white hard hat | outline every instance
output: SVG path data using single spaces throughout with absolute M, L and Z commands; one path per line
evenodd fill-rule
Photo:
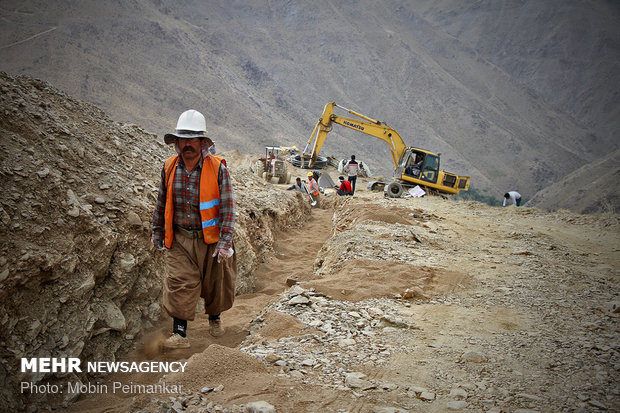
M 177 138 L 208 138 L 206 134 L 206 122 L 204 116 L 196 110 L 191 109 L 184 112 L 179 116 L 175 132 L 164 135 L 164 140 L 167 145 L 175 142 Z

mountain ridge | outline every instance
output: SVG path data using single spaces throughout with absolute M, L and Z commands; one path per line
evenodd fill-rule
M 450 3 L 390 1 L 379 6 L 369 1 L 336 3 L 326 0 L 311 4 L 285 1 L 234 2 L 174 2 L 141 0 L 110 7 L 95 1 L 48 3 L 6 1 L 0 11 L 5 23 L 0 30 L 0 70 L 39 77 L 83 99 L 95 103 L 121 121 L 136 123 L 161 136 L 174 127 L 177 115 L 190 106 L 206 114 L 209 130 L 220 148 L 260 153 L 264 145 L 304 146 L 325 104 L 332 101 L 392 125 L 409 144 L 442 153 L 442 168 L 458 174 L 472 176 L 472 186 L 499 199 L 506 190 L 517 189 L 528 198 L 576 170 L 580 162 L 591 162 L 619 145 L 595 119 L 609 119 L 614 130 L 618 123 L 597 113 L 617 110 L 617 105 L 605 110 L 617 89 L 590 82 L 575 85 L 577 76 L 604 77 L 611 86 L 618 75 L 608 73 L 618 55 L 614 45 L 618 36 L 608 28 L 617 14 L 613 5 L 598 5 L 588 18 L 595 22 L 600 9 L 610 8 L 604 29 L 594 30 L 584 43 L 600 45 L 595 64 L 580 63 L 570 55 L 584 47 L 572 36 L 566 41 L 556 37 L 573 29 L 578 21 L 569 13 L 555 13 L 551 10 L 566 2 L 525 3 Z M 354 153 L 382 175 L 391 176 L 391 159 L 384 143 L 350 131 L 335 129 L 326 141 L 323 153 L 345 158 Z M 573 111 L 558 103 L 544 86 L 546 49 L 554 62 L 566 59 L 563 94 L 602 94 L 601 102 L 575 99 Z M 539 64 L 541 75 L 528 80 L 517 61 L 529 58 L 529 65 Z M 549 209 L 567 206 L 561 197 L 549 204 Z M 595 193 L 600 190 L 590 181 L 583 189 Z M 545 27 L 552 27 L 555 38 L 544 38 Z M 467 21 L 477 22 L 485 28 L 464 26 Z M 512 29 L 510 43 L 505 39 L 507 27 Z M 498 27 L 495 36 L 488 26 Z M 516 20 L 525 26 L 515 28 Z

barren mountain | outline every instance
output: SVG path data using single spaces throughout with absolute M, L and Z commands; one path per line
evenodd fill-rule
M 620 63 L 618 59 L 620 4 L 612 1 L 577 1 L 547 2 L 543 8 L 538 1 L 475 2 L 471 1 L 445 1 L 439 2 L 423 0 L 414 2 L 413 9 L 435 27 L 453 36 L 488 60 L 508 73 L 516 80 L 539 93 L 543 98 L 593 131 L 603 145 L 613 143 L 617 140 L 618 120 L 620 116 L 618 101 L 617 77 Z
M 618 150 L 595 161 L 586 164 L 574 172 L 568 175 L 558 182 L 538 192 L 532 199 L 528 201 L 526 205 L 546 209 L 553 209 L 558 199 L 561 199 L 565 208 L 582 213 L 589 213 L 601 211 L 615 212 L 619 203 L 619 194 L 614 184 L 620 180 L 620 154 Z M 587 188 L 596 188 L 596 191 L 585 189 Z
M 616 131 L 618 127 L 618 6 L 613 2 L 548 1 L 457 2 L 351 1 L 338 2 L 242 1 L 178 2 L 141 0 L 115 3 L 91 1 L 40 2 L 5 0 L 0 6 L 0 68 L 12 74 L 23 73 L 46 80 L 76 96 L 96 104 L 121 121 L 138 124 L 159 135 L 173 128 L 177 115 L 191 106 L 207 114 L 210 131 L 220 148 L 259 153 L 265 144 L 296 145 L 303 148 L 324 105 L 331 100 L 397 128 L 408 144 L 442 153 L 443 169 L 472 177 L 474 187 L 498 198 L 507 190 L 516 189 L 527 199 L 584 165 L 618 149 Z M 380 174 L 389 175 L 392 166 L 385 143 L 348 130 L 334 130 L 326 143 L 323 153 L 345 158 L 353 152 Z M 545 208 L 569 207 L 561 194 L 547 201 Z M 582 191 L 596 194 L 601 191 L 596 179 L 583 183 Z M 596 210 L 600 201 L 594 195 L 586 210 Z

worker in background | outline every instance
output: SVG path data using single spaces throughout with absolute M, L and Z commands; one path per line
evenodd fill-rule
M 308 172 L 307 177 L 308 175 L 308 188 L 309 192 L 312 197 L 317 203 L 318 205 L 320 191 L 319 188 L 318 182 L 314 179 L 314 175 L 313 172 Z
M 340 186 L 335 186 L 337 194 L 340 196 L 353 195 L 352 189 L 351 182 L 347 181 L 343 176 L 339 176 Z
M 521 196 L 518 192 L 514 191 L 511 191 L 504 194 L 503 207 L 512 205 L 517 207 L 520 206 L 521 200 Z
M 273 173 L 275 170 L 275 165 L 274 167 L 277 158 L 276 157 L 273 152 L 270 151 L 268 156 L 269 168 L 269 172 Z
M 357 175 L 359 170 L 359 165 L 355 159 L 355 155 L 351 155 L 351 158 L 344 167 L 343 170 L 348 174 L 348 180 L 351 184 L 352 188 L 352 195 L 355 191 Z
M 200 297 L 204 298 L 205 312 L 208 316 L 211 336 L 221 336 L 224 332 L 220 318 L 221 312 L 231 308 L 234 300 L 237 268 L 233 242 L 235 207 L 231 179 L 224 159 L 211 155 L 209 148 L 213 142 L 206 136 L 206 124 L 204 116 L 195 110 L 188 110 L 179 117 L 175 132 L 164 136 L 165 144 L 174 144 L 177 155 L 167 159 L 162 170 L 160 187 L 152 225 L 152 242 L 156 248 L 166 250 L 166 264 L 163 293 L 163 307 L 173 319 L 172 335 L 162 344 L 166 348 L 189 348 L 190 344 L 187 335 L 187 320 L 194 320 L 196 305 Z
M 302 185 L 301 178 L 299 177 L 296 178 L 296 183 L 287 188 L 287 190 L 296 190 L 300 192 L 305 192 Z

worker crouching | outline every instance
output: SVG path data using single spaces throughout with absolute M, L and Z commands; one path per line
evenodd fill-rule
M 340 185 L 334 187 L 338 190 L 336 191 L 339 196 L 352 196 L 353 194 L 351 181 L 345 180 L 343 176 L 340 176 L 339 179 Z

